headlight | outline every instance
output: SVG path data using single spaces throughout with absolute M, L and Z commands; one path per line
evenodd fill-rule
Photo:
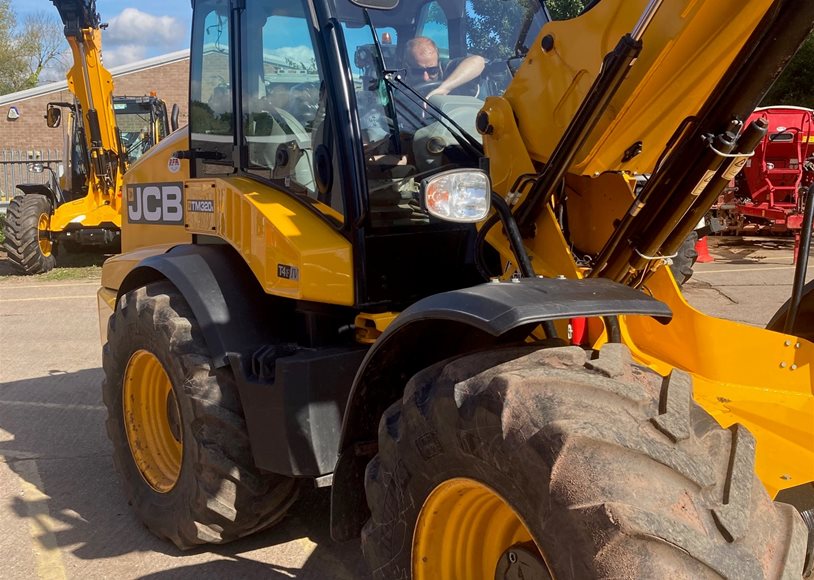
M 438 173 L 426 179 L 421 182 L 421 201 L 424 208 L 434 217 L 448 221 L 471 223 L 483 220 L 488 214 L 490 209 L 491 189 L 490 181 L 485 172 L 479 170 L 465 169 L 458 169 Z

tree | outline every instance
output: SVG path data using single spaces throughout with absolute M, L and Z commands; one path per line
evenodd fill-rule
M 814 86 L 811 81 L 814 77 L 814 35 L 808 37 L 795 56 L 791 59 L 790 63 L 764 98 L 762 105 L 766 106 L 773 105 L 793 105 L 814 108 Z
M 499 0 L 470 0 L 467 4 L 467 41 L 470 52 L 483 56 L 488 60 L 497 59 L 504 59 L 519 55 L 515 54 L 518 32 L 518 24 L 523 21 L 524 14 L 532 14 L 538 5 L 538 0 L 520 0 L 516 2 L 506 2 Z M 556 20 L 571 18 L 580 14 L 588 3 L 586 0 L 547 0 L 545 3 L 552 18 Z M 532 42 L 534 38 L 523 38 L 520 42 Z
M 553 20 L 563 20 L 575 17 L 581 13 L 587 5 L 593 3 L 586 0 L 546 0 L 546 5 Z
M 0 95 L 31 88 L 37 85 L 44 70 L 49 66 L 60 65 L 64 68 L 62 60 L 67 48 L 61 24 L 49 13 L 39 12 L 28 15 L 25 19 L 22 26 L 18 28 L 16 15 L 8 0 L 0 0 Z
M 27 68 L 27 62 L 18 49 L 15 32 L 16 26 L 16 16 L 10 5 L 10 0 L 0 0 L 0 93 L 4 94 L 26 88 Z
M 66 68 L 65 57 L 67 50 L 67 46 L 61 22 L 51 13 L 40 11 L 27 16 L 24 22 L 20 40 L 23 53 L 27 55 L 29 72 L 28 85 L 33 86 L 38 84 L 41 75 L 46 68 L 56 65 L 62 69 Z

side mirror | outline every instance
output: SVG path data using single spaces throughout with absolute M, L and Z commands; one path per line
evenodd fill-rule
M 61 120 L 61 108 L 49 105 L 46 112 L 46 120 L 48 128 L 55 128 L 60 126 Z
M 33 173 L 43 173 L 45 167 L 43 163 L 32 163 L 28 165 L 28 170 Z
M 489 178 L 486 173 L 480 170 L 464 169 L 456 169 L 438 173 L 422 181 L 420 189 L 420 200 L 422 205 L 431 216 L 447 221 L 465 223 L 474 223 L 485 219 L 490 211 L 491 203 L 491 186 Z

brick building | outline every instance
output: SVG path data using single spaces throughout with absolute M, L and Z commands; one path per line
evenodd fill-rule
M 73 97 L 67 88 L 67 81 L 61 81 L 10 94 L 0 96 L 0 199 L 12 194 L 17 183 L 30 181 L 25 165 L 27 160 L 61 158 L 69 123 L 62 123 L 59 128 L 51 129 L 46 126 L 44 116 L 47 103 L 53 101 L 72 101 Z M 185 50 L 110 69 L 114 82 L 114 95 L 141 96 L 154 92 L 167 103 L 168 112 L 176 102 L 180 108 L 179 125 L 187 124 L 188 106 L 189 50 Z

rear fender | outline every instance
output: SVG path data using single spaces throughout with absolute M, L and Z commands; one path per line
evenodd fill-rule
M 579 317 L 598 317 L 619 314 L 651 315 L 665 321 L 672 316 L 669 307 L 641 292 L 604 279 L 567 280 L 534 278 L 507 282 L 497 282 L 431 296 L 416 303 L 404 311 L 386 330 L 368 352 L 355 378 L 345 411 L 339 457 L 333 479 L 331 527 L 333 539 L 342 540 L 357 536 L 368 513 L 364 497 L 363 482 L 365 466 L 375 452 L 379 418 L 387 407 L 400 398 L 408 380 L 420 370 L 447 358 L 522 340 L 541 322 Z
M 20 184 L 16 186 L 24 195 L 33 194 L 39 194 L 44 196 L 49 199 L 52 205 L 52 208 L 56 208 L 59 203 L 58 195 L 48 186 L 44 184 Z
M 245 263 L 229 245 L 179 245 L 164 253 L 151 256 L 145 259 L 124 278 L 118 290 L 117 299 L 131 290 L 157 280 L 165 279 L 171 282 L 186 299 L 199 324 L 215 366 L 220 367 L 228 365 L 227 352 L 243 353 L 249 352 L 263 344 L 267 338 L 262 329 L 270 329 L 271 325 L 258 320 L 269 310 L 264 302 L 269 299 Z M 244 321 L 257 321 L 250 325 Z

